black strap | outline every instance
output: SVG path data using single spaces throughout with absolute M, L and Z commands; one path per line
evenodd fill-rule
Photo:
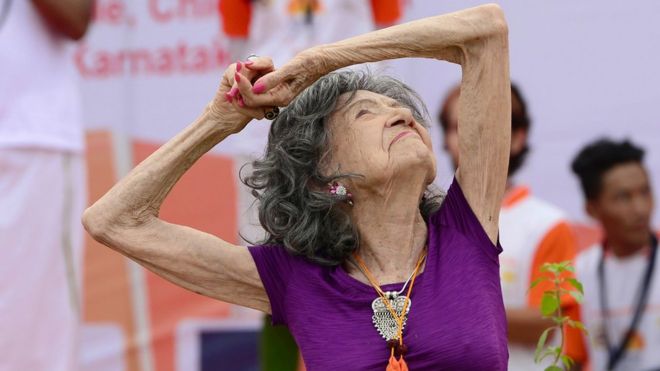
M 9 11 L 11 7 L 11 4 L 12 0 L 4 0 L 3 5 L 2 3 L 2 8 L 0 8 L 0 29 L 1 31 L 3 27 L 6 22 L 6 20 L 8 17 Z
M 608 350 L 608 363 L 607 370 L 613 370 L 617 363 L 622 359 L 626 352 L 628 343 L 638 325 L 647 303 L 650 285 L 654 270 L 658 246 L 658 242 L 656 236 L 651 234 L 651 254 L 643 278 L 642 284 L 633 317 L 630 325 L 623 338 L 617 347 L 613 347 L 608 336 L 606 321 L 609 311 L 605 287 L 606 287 L 604 270 L 605 252 L 605 244 L 602 244 L 604 248 L 599 263 L 598 268 L 599 288 L 601 312 L 604 319 L 603 328 L 604 339 Z

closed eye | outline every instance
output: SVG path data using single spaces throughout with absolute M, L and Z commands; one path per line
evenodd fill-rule
M 355 117 L 356 119 L 359 118 L 364 115 L 372 113 L 368 110 L 366 109 L 362 109 L 360 110 L 359 110 Z

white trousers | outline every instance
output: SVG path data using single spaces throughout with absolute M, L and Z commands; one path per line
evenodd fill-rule
M 77 352 L 81 313 L 81 291 L 83 233 L 80 221 L 80 216 L 86 203 L 86 182 L 83 155 L 57 151 L 38 149 L 0 149 L 0 371 L 47 370 L 60 371 L 76 371 L 78 356 Z

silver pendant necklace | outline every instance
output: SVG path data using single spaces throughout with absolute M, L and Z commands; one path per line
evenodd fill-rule
M 397 321 L 392 315 L 382 297 L 379 296 L 373 300 L 371 306 L 373 311 L 372 322 L 380 335 L 387 341 L 398 339 L 398 325 Z M 411 299 L 402 294 L 406 288 L 416 271 L 413 270 L 400 291 L 385 291 L 384 296 L 388 299 L 389 303 L 399 317 L 402 313 L 407 299 L 408 302 L 402 323 L 402 332 L 405 327 L 410 309 L 412 305 Z M 353 264 L 366 276 L 365 272 L 362 272 L 362 268 L 355 262 L 348 260 Z
M 377 297 L 372 303 L 372 311 L 373 309 L 372 321 L 379 334 L 387 341 L 398 339 L 398 325 L 397 321 L 392 315 L 387 306 L 381 297 Z M 408 301 L 402 323 L 402 332 L 405 327 L 410 309 L 412 304 L 411 300 L 404 295 L 400 295 L 396 292 L 384 292 L 391 306 L 397 314 L 399 316 L 401 316 L 406 300 Z

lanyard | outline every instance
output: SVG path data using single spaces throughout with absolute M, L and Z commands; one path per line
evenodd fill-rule
M 608 336 L 606 322 L 609 310 L 605 287 L 606 287 L 604 268 L 605 253 L 604 248 L 598 266 L 599 291 L 601 311 L 604 319 L 603 330 L 604 338 L 608 352 L 608 363 L 607 370 L 613 370 L 616 365 L 624 356 L 629 341 L 638 325 L 647 302 L 650 285 L 655 265 L 658 243 L 657 238 L 652 233 L 651 238 L 651 254 L 644 274 L 641 288 L 632 320 L 629 327 L 620 343 L 617 347 L 613 347 Z

